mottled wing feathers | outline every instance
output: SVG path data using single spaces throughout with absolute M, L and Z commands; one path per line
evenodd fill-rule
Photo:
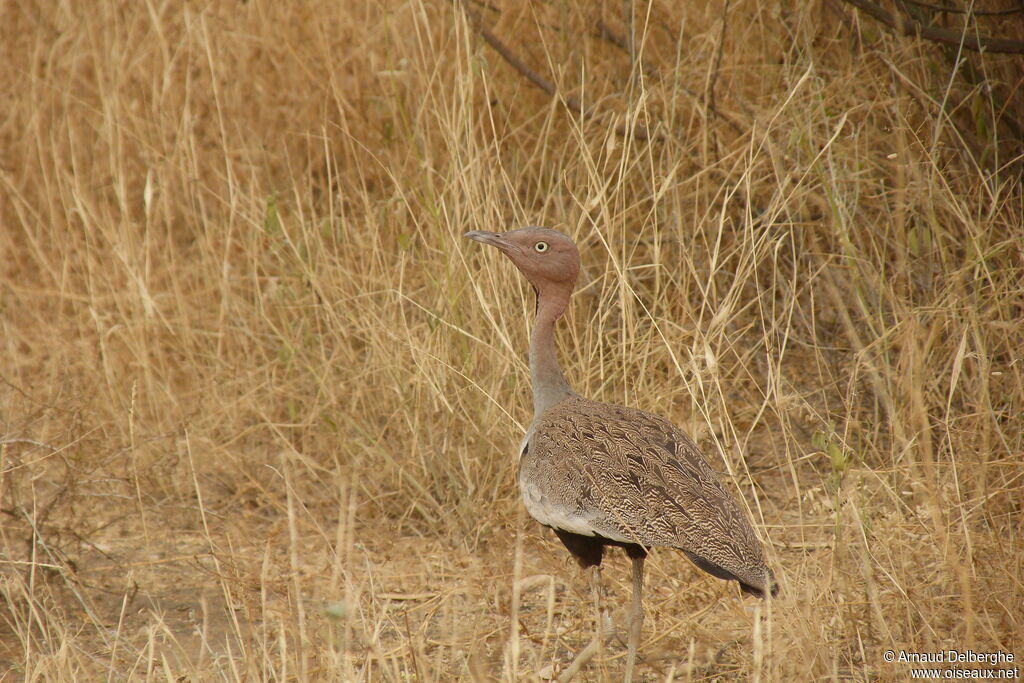
M 722 578 L 734 578 L 759 590 L 772 580 L 750 523 L 692 440 L 668 421 L 642 411 L 573 397 L 550 408 L 535 425 L 520 463 L 519 479 L 524 502 L 531 514 L 543 524 L 582 535 L 599 535 L 615 541 L 636 543 L 646 547 L 667 546 L 682 549 L 700 568 Z

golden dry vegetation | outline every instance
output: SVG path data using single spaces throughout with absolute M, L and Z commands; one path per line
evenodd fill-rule
M 109 2 L 2 2 L 0 174 L 0 680 L 326 680 L 363 681 L 542 680 L 560 672 L 591 636 L 588 583 L 552 535 L 526 518 L 514 490 L 515 447 L 531 414 L 525 353 L 533 296 L 505 259 L 459 237 L 464 231 L 546 223 L 579 240 L 586 269 L 561 335 L 566 372 L 582 394 L 667 415 L 696 437 L 748 508 L 784 590 L 767 606 L 692 567 L 678 551 L 652 554 L 640 667 L 642 681 L 906 680 L 910 666 L 883 662 L 884 650 L 1010 652 L 1024 658 L 1024 440 L 1024 204 L 1021 187 L 1022 58 L 969 52 L 897 34 L 837 2 L 634 3 L 637 64 L 596 23 L 626 36 L 621 3 L 476 3 L 470 10 L 532 68 L 594 110 L 583 118 L 535 87 L 480 39 L 458 4 L 431 0 L 377 2 L 113 0 Z M 629 597 L 628 563 L 616 553 L 607 562 L 608 604 L 621 625 Z M 1024 39 L 1020 15 L 972 19 L 944 14 L 945 25 Z M 579 680 L 619 680 L 625 647 L 616 637 Z M 627 133 L 641 123 L 654 139 Z

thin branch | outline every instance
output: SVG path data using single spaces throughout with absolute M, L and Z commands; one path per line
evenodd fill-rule
M 709 113 L 721 119 L 739 135 L 745 131 L 743 126 L 728 115 L 716 109 L 714 105 L 706 102 L 697 92 L 685 85 L 679 84 L 679 89 L 703 107 Z M 597 25 L 602 37 L 622 50 L 628 53 L 628 48 L 626 40 L 611 29 L 602 19 L 597 19 Z M 659 75 L 659 69 L 654 65 L 641 57 L 639 61 L 639 65 L 649 77 L 654 78 Z
M 719 75 L 719 71 L 722 59 L 724 42 L 727 26 L 727 22 L 730 0 L 725 0 L 722 12 L 722 22 L 718 38 L 714 63 L 706 91 L 706 101 L 710 109 L 716 105 L 715 94 L 715 89 Z
M 58 452 L 62 450 L 48 443 L 26 438 L 12 438 L 10 439 L 0 440 L 0 446 L 11 444 L 27 444 L 49 449 L 54 452 Z
M 588 117 L 591 113 L 584 108 L 581 102 L 573 96 L 561 94 L 554 83 L 532 69 L 516 55 L 499 39 L 487 28 L 478 22 L 471 22 L 480 36 L 514 68 L 518 71 L 537 87 L 546 92 L 549 96 L 561 99 L 570 110 Z
M 625 38 L 630 59 L 630 83 L 631 87 L 635 87 L 639 76 L 638 70 L 639 62 L 636 46 L 635 27 L 635 9 L 634 0 L 624 0 L 624 14 L 626 29 L 626 38 Z
M 917 0 L 902 0 L 906 3 L 940 12 L 955 14 L 969 14 L 973 16 L 1005 16 L 1014 14 L 1024 12 L 1024 6 L 1000 10 L 982 10 L 966 9 L 934 4 Z
M 1024 54 L 1024 41 L 990 37 L 980 37 L 963 32 L 925 25 L 909 17 L 904 16 L 896 17 L 869 0 L 842 0 L 859 9 L 887 26 L 909 36 L 919 36 L 930 41 L 955 46 L 961 46 L 965 49 L 980 52 L 1012 54 Z
M 550 96 L 559 100 L 570 110 L 588 120 L 595 116 L 593 109 L 584 107 L 577 98 L 560 92 L 555 84 L 531 68 L 480 21 L 479 17 L 470 10 L 465 1 L 461 4 L 470 24 L 479 35 L 508 63 L 532 83 Z M 631 135 L 641 140 L 663 139 L 661 132 L 651 133 L 646 126 L 638 123 L 629 128 L 625 123 L 616 127 L 615 132 L 621 136 Z

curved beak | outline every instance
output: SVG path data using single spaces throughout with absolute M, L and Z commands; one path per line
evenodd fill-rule
M 488 231 L 475 230 L 465 233 L 464 237 L 486 244 L 493 246 L 506 253 L 510 251 L 521 252 L 521 250 L 518 246 L 504 238 L 502 234 Z

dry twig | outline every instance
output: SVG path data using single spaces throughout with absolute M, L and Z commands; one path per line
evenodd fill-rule
M 462 5 L 470 24 L 479 35 L 507 62 L 531 82 L 550 96 L 561 100 L 568 109 L 588 120 L 595 116 L 593 109 L 584 106 L 577 98 L 560 92 L 555 84 L 531 68 L 479 20 L 464 2 Z M 652 133 L 647 127 L 638 123 L 630 127 L 626 123 L 616 126 L 615 133 L 621 136 L 631 135 L 641 140 L 660 139 L 664 136 L 659 132 Z
M 679 84 L 678 88 L 700 105 L 709 113 L 721 119 L 737 133 L 742 133 L 746 128 L 730 116 L 717 109 L 714 105 L 707 102 L 697 93 L 686 85 Z M 596 24 L 602 37 L 628 53 L 628 45 L 624 37 L 618 34 L 602 20 L 598 19 Z M 659 69 L 654 65 L 641 57 L 638 64 L 648 76 L 653 78 L 659 75 Z
M 724 6 L 722 10 L 722 19 L 717 44 L 713 68 L 707 85 L 705 98 L 709 107 L 715 107 L 715 88 L 719 76 L 725 38 L 728 22 L 727 23 L 730 0 L 725 0 Z
M 971 35 L 964 31 L 958 31 L 925 25 L 909 17 L 903 16 L 895 16 L 869 0 L 843 0 L 847 3 L 859 9 L 888 26 L 909 36 L 919 36 L 929 41 L 955 46 L 960 46 L 971 51 L 995 53 L 1024 54 L 1024 41 L 1000 38 Z
M 1006 16 L 1024 12 L 1024 5 L 1018 7 L 1000 10 L 980 10 L 959 8 L 925 2 L 918 0 L 903 0 L 903 2 L 920 7 L 930 9 L 938 12 L 954 14 L 969 14 L 976 17 L 985 16 Z

